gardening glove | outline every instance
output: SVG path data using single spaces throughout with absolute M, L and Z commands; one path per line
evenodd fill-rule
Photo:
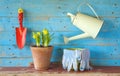
M 77 49 L 75 52 L 75 56 L 77 60 L 77 61 L 81 61 L 81 50 Z
M 91 70 L 92 68 L 89 64 L 90 54 L 89 50 L 85 49 L 86 50 L 82 50 L 81 53 L 81 60 L 80 64 L 81 62 L 79 70 L 80 69 L 82 71 L 86 70 L 84 69 Z
M 64 69 L 67 69 L 70 59 L 69 58 L 69 51 L 66 49 L 64 49 L 63 54 L 62 61 L 62 65 Z
M 82 71 L 84 71 L 85 70 L 86 64 L 84 60 L 81 60 L 80 66 L 79 70 Z
M 71 59 L 72 57 L 67 58 L 69 59 L 68 66 L 67 67 L 67 71 L 70 71 L 72 68 L 72 63 L 73 59 Z
M 86 54 L 85 52 L 86 56 L 86 65 L 85 69 L 88 70 L 92 70 L 92 68 L 89 63 L 90 57 L 90 51 L 86 49 Z
M 64 49 L 63 59 L 62 60 L 62 64 L 64 69 L 68 69 L 66 70 L 69 71 L 73 68 L 76 72 L 77 70 L 77 61 L 75 57 L 75 51 L 66 49 Z
M 74 71 L 78 71 L 77 62 L 77 58 L 76 60 L 75 54 L 76 52 L 75 51 L 71 51 L 71 53 L 69 57 L 70 60 L 68 66 L 67 71 L 70 71 L 72 68 Z
M 75 56 L 73 57 L 75 57 L 72 64 L 73 64 L 73 67 L 74 71 L 78 71 L 78 62 Z

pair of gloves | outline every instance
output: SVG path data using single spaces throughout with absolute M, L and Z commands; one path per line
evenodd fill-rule
M 90 54 L 89 50 L 85 49 L 76 48 L 74 49 L 64 49 L 62 63 L 63 68 L 66 69 L 68 70 L 66 71 L 70 71 L 72 69 L 76 71 L 78 71 L 79 68 L 80 71 L 84 71 L 85 69 L 90 70 L 93 68 L 89 65 Z M 80 63 L 80 67 L 79 65 Z

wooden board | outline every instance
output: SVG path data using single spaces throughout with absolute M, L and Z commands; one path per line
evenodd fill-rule
M 62 68 L 61 64 L 57 63 L 51 63 L 50 68 L 49 66 L 48 70 L 38 71 L 40 70 L 35 70 L 33 66 L 34 65 L 32 65 L 28 67 L 1 67 L 0 70 L 0 76 L 31 76 L 35 75 L 40 76 L 119 76 L 120 74 L 120 67 L 106 66 L 102 67 L 104 66 L 98 67 L 93 67 L 93 70 L 78 71 L 77 72 L 73 71 L 67 72 L 66 70 L 62 69 Z

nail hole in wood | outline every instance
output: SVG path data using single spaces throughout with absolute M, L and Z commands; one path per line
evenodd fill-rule
M 116 2 L 115 4 L 114 2 L 114 6 L 117 6 Z
M 118 49 L 115 48 L 114 50 L 116 51 Z
M 66 28 L 66 26 L 63 27 Z
M 11 39 L 8 40 L 11 41 Z
M 12 28 L 15 28 L 13 25 Z
M 15 36 L 15 34 L 12 35 Z
M 12 13 L 13 12 L 9 13 L 12 14 Z
M 9 63 L 12 63 L 10 60 Z
M 11 50 L 11 48 L 8 49 Z
M 66 12 L 63 12 L 63 14 L 66 14 Z
M 114 63 L 117 64 L 117 62 Z
M 114 14 L 114 12 L 111 13 Z
M 13 55 L 14 55 L 14 53 L 10 54 Z
M 59 7 L 58 5 L 58 9 L 61 9 L 60 5 Z

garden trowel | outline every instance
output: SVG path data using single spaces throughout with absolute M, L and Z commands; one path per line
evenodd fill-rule
M 27 28 L 23 27 L 23 22 L 22 24 L 23 20 L 23 10 L 24 9 L 20 8 L 18 10 L 18 18 L 20 27 L 16 27 L 16 40 L 18 48 L 21 49 L 24 47 L 26 39 Z

